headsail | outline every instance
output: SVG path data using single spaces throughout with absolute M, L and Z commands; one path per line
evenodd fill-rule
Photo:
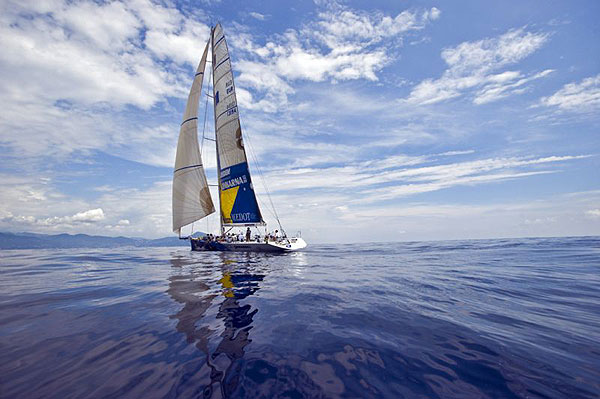
M 219 190 L 221 209 L 221 216 L 223 224 L 262 224 L 263 221 L 254 191 L 249 172 L 246 154 L 244 149 L 230 59 L 227 45 L 221 25 L 217 25 L 212 31 L 212 49 L 213 87 L 215 118 L 215 128 L 219 177 Z
M 210 194 L 199 148 L 197 127 L 198 123 L 198 109 L 209 43 L 207 43 L 192 84 L 179 134 L 176 159 L 174 170 L 172 200 L 173 228 L 174 232 L 180 231 L 181 227 L 198 220 L 214 212 L 215 208 Z

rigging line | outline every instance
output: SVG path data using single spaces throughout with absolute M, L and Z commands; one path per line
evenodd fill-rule
M 256 196 L 258 203 L 259 201 L 259 206 L 263 209 L 267 209 L 272 216 L 276 219 L 277 219 L 277 217 L 273 212 L 268 206 L 265 205 L 268 205 L 264 203 L 258 195 Z
M 251 155 L 253 159 L 255 165 L 260 177 L 264 188 L 270 203 L 271 207 L 265 207 L 277 221 L 280 228 L 283 232 L 283 228 L 282 226 L 275 208 L 266 183 L 266 180 L 259 165 L 258 160 L 253 149 L 252 143 L 248 140 Z M 246 132 L 246 135 L 249 139 L 249 136 Z
M 205 90 L 205 94 L 207 95 L 205 104 L 205 108 L 203 125 L 202 138 L 200 152 L 202 154 L 203 147 L 205 139 L 205 134 L 207 118 L 208 100 L 208 89 L 209 89 L 212 76 L 212 68 L 210 68 L 210 70 L 208 82 L 207 86 Z
M 200 151 L 202 157 L 203 152 L 203 148 L 205 140 L 212 140 L 205 136 L 207 119 L 208 103 L 210 95 L 209 90 L 211 86 L 212 76 L 212 68 L 209 68 L 209 76 L 207 84 L 204 89 L 206 97 L 205 106 L 203 125 L 202 137 Z M 210 232 L 210 217 L 206 217 L 206 233 Z M 206 61 L 209 62 L 211 61 Z
M 249 145 L 250 152 L 257 170 L 260 176 L 272 209 L 274 211 L 272 212 L 276 219 L 280 229 L 283 234 L 285 234 L 285 231 L 282 226 L 280 220 L 273 202 L 263 174 L 253 149 L 253 145 L 252 145 L 250 140 L 247 140 Z M 249 139 L 249 135 L 246 130 L 246 137 Z

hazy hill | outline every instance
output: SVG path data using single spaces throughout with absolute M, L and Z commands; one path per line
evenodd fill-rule
M 142 247 L 190 246 L 188 240 L 180 240 L 176 237 L 167 237 L 156 239 L 151 239 L 122 237 L 93 236 L 84 234 L 62 234 L 52 235 L 32 233 L 12 233 L 0 232 L 0 249 L 22 249 L 45 248 L 105 248 L 129 246 Z M 204 235 L 204 233 L 198 232 L 193 235 Z

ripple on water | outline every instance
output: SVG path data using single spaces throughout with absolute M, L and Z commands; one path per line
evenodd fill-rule
M 305 252 L 279 256 L 255 254 L 193 253 L 181 248 L 136 248 L 89 250 L 4 251 L 1 257 L 0 279 L 0 397 L 139 397 L 151 394 L 157 397 L 279 397 L 283 398 L 354 397 L 379 398 L 383 397 L 590 398 L 600 397 L 600 350 L 600 238 L 584 238 L 458 241 L 312 246 Z

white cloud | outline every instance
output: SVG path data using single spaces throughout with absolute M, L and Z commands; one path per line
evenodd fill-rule
M 195 66 L 209 31 L 202 15 L 186 15 L 168 3 L 155 3 L 149 0 L 116 1 L 107 3 L 56 0 L 52 2 L 4 2 L 0 7 L 0 69 L 11 78 L 0 81 L 0 140 L 15 153 L 35 160 L 43 157 L 64 158 L 79 151 L 97 150 L 128 159 L 161 166 L 171 166 L 177 125 L 152 120 L 156 115 L 163 116 L 165 111 L 174 112 L 165 101 L 168 97 L 185 97 L 190 83 L 189 68 Z M 231 25 L 230 42 L 236 46 L 234 68 L 241 73 L 236 80 L 240 107 L 251 111 L 274 112 L 289 106 L 288 97 L 296 92 L 293 83 L 298 80 L 318 81 L 377 80 L 379 71 L 394 56 L 388 50 L 398 46 L 404 35 L 420 30 L 439 15 L 435 9 L 402 12 L 393 17 L 377 12 L 368 13 L 337 6 L 320 11 L 315 22 L 270 38 L 264 45 L 257 45 L 252 37 Z M 356 20 L 357 25 L 346 29 L 343 23 Z M 164 109 L 156 113 L 157 105 Z M 128 110 L 132 106 L 143 110 Z M 332 50 L 327 44 L 338 46 Z
M 256 12 L 250 12 L 249 15 L 254 18 L 260 21 L 263 21 L 267 19 L 267 16 L 263 14 Z
M 556 223 L 556 217 L 540 217 L 542 218 L 529 219 L 525 219 L 524 223 L 528 225 L 544 224 L 551 223 Z
M 8 174 L 0 174 L 2 185 L 0 192 L 0 231 L 29 231 L 50 233 L 61 232 L 80 232 L 104 235 L 107 224 L 120 234 L 135 236 L 159 237 L 170 234 L 171 202 L 171 182 L 160 181 L 144 189 L 131 188 L 125 189 L 100 186 L 100 196 L 90 201 L 86 200 L 74 195 L 66 195 L 59 190 L 53 180 L 38 172 L 35 176 L 16 176 Z M 81 211 L 72 212 L 77 209 Z
M 240 88 L 254 91 L 245 93 L 243 97 L 247 101 L 244 106 L 269 112 L 274 112 L 286 106 L 288 96 L 294 92 L 289 83 L 295 80 L 302 80 L 320 82 L 328 80 L 335 82 L 362 79 L 378 81 L 378 72 L 394 58 L 393 50 L 402 44 L 402 37 L 410 32 L 423 29 L 429 22 L 438 18 L 440 14 L 438 9 L 419 11 L 404 11 L 393 17 L 377 12 L 368 12 L 353 10 L 335 3 L 317 15 L 317 19 L 298 30 L 289 29 L 282 35 L 272 37 L 264 46 L 257 45 L 248 33 L 236 33 L 231 43 L 236 49 L 244 54 L 246 58 L 235 63 L 234 68 L 242 72 L 236 81 Z
M 498 73 L 493 72 L 508 65 L 517 63 L 540 48 L 548 39 L 548 34 L 527 32 L 522 28 L 509 31 L 497 37 L 471 42 L 464 42 L 455 47 L 443 49 L 441 56 L 448 66 L 440 79 L 427 79 L 414 86 L 407 100 L 417 104 L 432 104 L 460 96 L 474 89 L 479 89 L 474 94 L 473 103 L 481 104 L 497 100 L 512 94 L 518 94 L 524 90 L 522 86 L 532 80 L 547 76 L 552 70 L 547 70 L 534 74 L 524 75 L 518 71 L 505 71 Z
M 160 181 L 144 189 L 131 188 L 103 190 L 101 195 L 91 203 L 74 196 L 66 196 L 54 187 L 53 183 L 39 178 L 17 177 L 6 175 L 0 175 L 3 184 L 0 193 L 0 231 L 29 231 L 50 233 L 59 232 L 79 232 L 106 235 L 107 228 L 119 234 L 126 234 L 132 236 L 158 237 L 170 235 L 171 211 L 171 181 Z M 74 214 L 66 213 L 72 209 L 88 209 Z M 102 204 L 102 207 L 94 207 L 94 204 Z
M 600 209 L 590 209 L 585 212 L 586 215 L 592 218 L 600 218 Z
M 490 76 L 486 85 L 476 92 L 473 102 L 478 105 L 498 100 L 513 94 L 519 94 L 527 90 L 526 88 L 521 88 L 524 84 L 537 79 L 545 77 L 554 71 L 550 69 L 525 77 L 518 73 L 512 78 L 504 80 L 496 80 L 496 78 L 502 75 L 511 74 L 511 72 L 507 72 L 497 75 Z
M 305 203 L 298 192 L 288 195 L 281 194 L 274 198 L 279 205 L 278 210 L 285 226 L 293 226 L 301 230 L 310 244 L 317 242 L 359 242 L 479 238 L 560 236 L 579 235 L 599 235 L 599 226 L 596 220 L 584 217 L 584 210 L 599 200 L 598 193 L 590 192 L 578 195 L 576 200 L 567 194 L 535 199 L 504 201 L 500 202 L 491 200 L 483 204 L 462 204 L 449 201 L 399 202 L 387 201 L 378 204 L 350 203 L 347 198 L 334 194 L 312 195 Z M 400 236 L 400 230 L 407 233 Z
M 453 48 L 447 48 L 442 51 L 442 58 L 450 67 L 454 73 L 459 73 L 470 74 L 474 71 L 491 71 L 503 66 L 515 63 L 526 57 L 538 49 L 547 41 L 548 35 L 543 33 L 535 33 L 527 32 L 522 28 L 509 31 L 495 38 L 489 38 L 473 42 L 464 42 Z
M 248 61 L 240 61 L 236 65 L 241 72 L 235 83 L 241 87 L 235 91 L 241 91 L 241 96 L 239 96 L 240 105 L 249 109 L 260 109 L 266 112 L 275 112 L 279 107 L 284 106 L 287 102 L 287 96 L 294 92 L 291 86 L 281 77 L 277 73 L 273 73 L 274 66 L 263 63 Z M 257 92 L 265 93 L 263 97 L 257 101 L 252 101 L 252 94 L 243 88 L 251 89 Z
M 168 126 L 150 121 L 159 113 L 143 114 L 159 104 L 168 110 L 167 97 L 184 97 L 189 89 L 191 68 L 196 66 L 203 43 L 208 37 L 209 27 L 202 22 L 202 14 L 185 15 L 174 6 L 143 0 L 103 2 L 54 0 L 45 2 L 26 2 L 8 1 L 0 3 L 0 71 L 11 78 L 0 81 L 0 141 L 13 152 L 36 161 L 49 157 L 64 157 L 77 151 L 98 150 L 153 164 L 164 165 L 172 163 L 173 151 L 165 151 L 165 140 L 171 143 L 178 130 L 176 125 Z M 148 140 L 148 131 L 162 129 L 163 136 Z
M 118 2 L 114 2 L 103 4 L 80 2 L 69 5 L 63 4 L 50 12 L 53 18 L 69 31 L 81 36 L 93 43 L 100 49 L 109 51 L 115 47 L 122 49 L 127 46 L 128 41 L 135 40 L 139 29 L 141 25 L 140 21 L 129 11 L 124 3 Z
M 81 222 L 85 223 L 86 222 L 95 222 L 100 221 L 105 219 L 104 211 L 100 208 L 95 208 L 97 209 L 92 209 L 87 211 L 79 212 L 74 215 L 70 217 L 65 218 L 66 221 Z
M 210 30 L 208 26 L 189 19 L 181 19 L 178 25 L 168 30 L 162 30 L 150 29 L 145 35 L 144 43 L 154 54 L 162 59 L 169 59 L 181 64 L 186 63 L 195 67 L 198 62 L 202 50 L 208 40 L 210 34 Z
M 366 53 L 351 53 L 339 54 L 334 56 L 300 48 L 294 48 L 283 57 L 278 58 L 275 63 L 275 67 L 279 74 L 289 79 L 302 79 L 316 81 L 322 81 L 328 78 L 332 78 L 336 80 L 348 80 L 364 78 L 373 81 L 377 80 L 376 71 L 382 68 L 388 60 L 383 50 L 377 50 Z
M 471 154 L 475 152 L 474 150 L 455 150 L 451 151 L 448 151 L 441 153 L 435 155 L 442 156 L 447 156 L 464 155 Z
M 337 51 L 351 49 L 362 48 L 387 38 L 397 37 L 403 33 L 413 30 L 423 29 L 428 22 L 439 18 L 441 12 L 435 7 L 430 10 L 426 10 L 420 13 L 406 10 L 393 17 L 377 12 L 370 13 L 352 10 L 339 6 L 318 14 L 319 18 L 316 24 L 317 28 L 313 34 L 332 50 Z M 308 27 L 303 33 L 309 33 Z
M 66 100 L 88 105 L 103 103 L 119 106 L 130 104 L 147 109 L 167 95 L 182 95 L 177 77 L 154 60 L 152 54 L 144 46 L 152 50 L 152 44 L 141 42 L 141 31 L 148 29 L 145 37 L 152 37 L 157 32 L 146 27 L 131 6 L 120 2 L 102 4 L 85 2 L 71 3 L 57 2 L 48 13 L 40 13 L 36 9 L 17 6 L 9 2 L 2 7 L 3 15 L 0 19 L 0 40 L 3 50 L 0 56 L 0 65 L 5 73 L 9 73 L 14 78 L 4 82 L 2 90 L 20 103 L 36 101 L 51 105 L 58 100 Z M 183 40 L 190 40 L 188 36 L 182 34 Z M 167 36 L 168 32 L 160 32 L 159 35 Z
M 433 161 L 432 157 L 393 157 L 372 161 L 325 168 L 297 168 L 285 170 L 277 170 L 268 175 L 269 186 L 276 187 L 276 191 L 305 189 L 316 190 L 334 190 L 339 194 L 343 190 L 350 190 L 352 195 L 345 200 L 350 203 L 360 203 L 389 200 L 459 186 L 481 184 L 556 172 L 556 169 L 539 169 L 538 166 L 587 158 L 587 154 L 576 156 L 552 156 L 537 158 L 494 158 L 426 166 L 412 167 L 416 165 Z
M 438 20 L 441 14 L 441 11 L 435 7 L 432 7 L 428 12 L 428 16 L 425 16 L 432 20 Z
M 486 183 L 496 182 L 533 176 L 542 174 L 555 173 L 546 169 L 545 171 L 523 172 L 512 172 L 492 173 L 477 175 L 471 175 L 455 177 L 450 180 L 433 180 L 429 182 L 421 183 L 417 182 L 397 185 L 389 188 L 384 188 L 369 190 L 367 198 L 365 200 L 370 202 L 385 201 L 398 198 L 407 197 L 413 195 L 432 192 L 457 186 L 471 186 Z
M 541 104 L 553 107 L 557 107 L 561 110 L 565 111 L 582 112 L 590 112 L 600 109 L 600 74 L 595 76 L 586 78 L 580 82 L 567 84 L 551 96 L 545 97 L 541 99 Z
M 26 225 L 37 229 L 47 227 L 54 229 L 55 228 L 71 228 L 78 227 L 82 225 L 87 225 L 99 222 L 105 219 L 104 211 L 100 208 L 79 212 L 71 216 L 58 216 L 41 218 L 30 215 L 13 215 L 12 212 L 5 212 L 5 216 L 0 221 L 2 223 Z
M 582 193 L 536 201 L 532 200 L 474 205 L 443 203 L 400 203 L 388 200 L 375 203 L 369 201 L 382 193 L 365 190 L 369 185 L 351 179 L 366 168 L 371 175 L 384 177 L 392 160 L 382 159 L 380 164 L 351 165 L 355 168 L 326 168 L 321 171 L 302 168 L 288 172 L 274 171 L 266 176 L 276 206 L 285 228 L 301 230 L 309 243 L 329 242 L 385 241 L 481 237 L 598 234 L 597 214 L 598 191 Z M 7 190 L 5 185 L 0 195 L 0 228 L 5 231 L 68 232 L 81 232 L 106 235 L 108 230 L 113 234 L 149 237 L 170 236 L 171 209 L 170 198 L 171 181 L 160 181 L 145 189 L 136 188 L 103 190 L 103 194 L 94 201 L 102 205 L 102 212 L 79 199 L 68 198 L 55 190 L 49 181 L 0 176 L 12 184 Z M 466 184 L 480 184 L 558 170 L 550 167 L 551 163 L 573 161 L 579 157 L 518 158 L 491 159 L 431 166 L 420 166 L 415 158 L 406 157 L 397 159 L 398 172 L 405 171 L 412 180 L 394 180 L 392 186 L 406 192 L 396 193 L 405 198 L 420 192 L 419 185 L 444 183 L 448 176 L 453 176 L 449 186 L 430 186 L 437 189 Z M 195 224 L 195 230 L 216 231 L 219 221 L 213 216 Z M 270 226 L 276 226 L 266 204 L 262 202 L 262 210 Z M 255 175 L 255 187 L 265 200 L 259 177 Z M 312 190 L 302 190 L 282 184 L 290 180 L 293 187 L 297 183 Z M 89 209 L 64 217 L 65 209 Z M 398 226 L 407 233 L 407 237 L 398 237 Z M 19 197 L 21 201 L 6 201 L 7 195 Z M 21 198 L 25 191 L 32 191 L 33 195 L 28 198 Z M 347 182 L 341 185 L 328 183 L 337 183 L 341 178 Z M 447 176 L 442 173 L 443 168 L 450 169 Z M 535 165 L 544 165 L 544 169 L 536 169 Z M 471 183 L 460 179 L 474 179 Z

